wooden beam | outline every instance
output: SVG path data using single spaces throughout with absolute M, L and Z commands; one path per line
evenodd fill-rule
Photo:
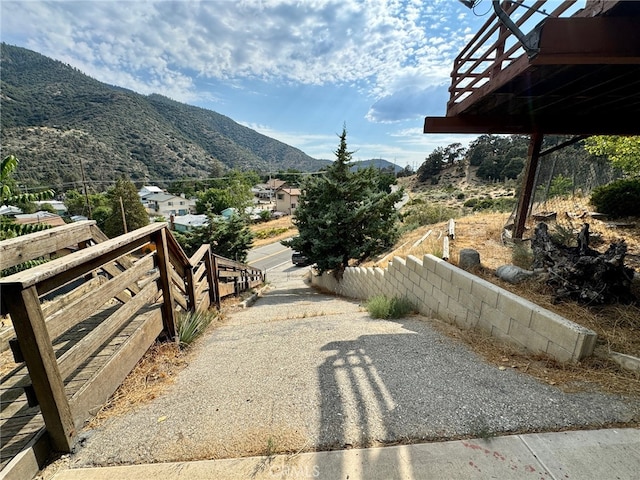
M 3 290 L 3 300 L 8 307 L 34 389 L 36 393 L 45 424 L 55 450 L 62 452 L 71 452 L 77 433 L 51 341 L 45 323 L 36 289 L 32 286 L 24 290 L 13 285 Z
M 533 191 L 535 176 L 538 164 L 543 137 L 539 132 L 531 136 L 528 151 L 523 181 L 523 184 L 518 203 L 514 224 L 513 238 L 522 239 L 524 232 L 528 209 Z
M 177 340 L 177 333 L 175 321 L 175 301 L 171 283 L 171 267 L 170 263 L 167 228 L 156 232 L 153 236 L 156 246 L 156 252 L 157 264 L 160 274 L 160 283 L 163 296 L 163 303 L 162 310 L 164 326 L 168 338 L 172 340 Z
M 555 135 L 640 135 L 640 125 L 635 122 L 631 122 L 611 111 L 611 116 L 603 116 L 596 118 L 579 118 L 574 116 L 569 119 L 561 116 L 552 118 L 511 116 L 491 117 L 476 115 L 468 115 L 441 117 L 425 117 L 423 133 L 427 134 L 444 133 L 483 134 L 524 134 L 529 135 L 537 132 Z
M 6 269 L 22 263 L 26 261 L 35 259 L 55 252 L 67 247 L 75 246 L 84 241 L 92 239 L 93 234 L 90 228 L 96 221 L 84 221 L 66 225 L 5 240 L 0 243 L 0 270 Z
M 39 294 L 44 294 L 64 284 L 69 281 L 89 272 L 110 260 L 113 260 L 132 251 L 148 242 L 151 235 L 166 227 L 166 223 L 155 223 L 148 226 L 78 251 L 64 257 L 58 258 L 47 263 L 0 279 L 0 285 L 9 284 L 19 284 L 23 289 L 37 284 Z
M 617 17 L 563 18 L 546 18 L 540 29 L 539 52 L 531 61 L 531 65 L 561 65 L 568 64 L 573 65 L 596 64 L 610 65 L 615 64 L 640 64 L 640 31 L 637 18 L 615 16 Z
M 142 291 L 93 329 L 84 337 L 63 354 L 59 360 L 59 368 L 62 379 L 65 379 L 106 341 L 122 327 L 126 321 L 127 321 L 141 309 L 150 303 L 158 291 L 157 282 L 149 282 Z
M 65 332 L 78 323 L 82 321 L 95 312 L 110 299 L 114 297 L 132 282 L 143 277 L 146 272 L 153 268 L 153 257 L 150 255 L 137 262 L 135 266 L 95 288 L 65 308 L 57 311 L 50 317 L 46 321 L 49 334 L 53 340 Z

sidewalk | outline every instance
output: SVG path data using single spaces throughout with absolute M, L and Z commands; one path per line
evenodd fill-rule
M 61 471 L 52 480 L 105 480 L 124 479 L 149 480 L 306 479 L 390 480 L 395 479 L 483 479 L 496 478 L 504 480 L 536 479 L 623 480 L 636 479 L 640 470 L 640 429 L 608 429 L 600 430 L 518 435 L 480 439 L 325 452 L 191 462 L 97 468 L 85 468 Z

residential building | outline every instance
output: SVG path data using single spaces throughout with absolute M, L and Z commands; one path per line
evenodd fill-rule
M 186 215 L 195 211 L 195 199 L 187 199 L 181 196 L 176 196 L 164 193 L 157 193 L 146 197 L 143 202 L 148 214 L 152 217 L 156 217 L 161 216 L 167 219 L 172 215 L 177 216 Z
M 275 195 L 276 205 L 275 210 L 287 214 L 293 214 L 298 205 L 301 192 L 298 188 L 287 187 L 281 187 L 276 190 Z
M 200 227 L 204 226 L 208 224 L 208 216 L 204 214 L 198 215 L 190 214 L 185 215 L 177 216 L 170 217 L 170 223 L 171 229 L 180 232 L 185 232 L 190 231 L 194 228 Z
M 148 186 L 144 186 L 139 190 L 138 194 L 143 201 L 148 197 L 152 195 L 165 193 L 161 188 L 153 185 L 146 185 Z
M 287 185 L 286 181 L 282 180 L 275 178 L 277 179 L 271 179 L 267 182 L 262 184 L 258 184 L 253 190 L 254 194 L 261 199 L 271 200 L 275 197 L 275 193 L 277 189 L 288 186 Z
M 56 200 L 46 200 L 42 201 L 36 201 L 32 203 L 36 204 L 40 209 L 44 205 L 50 205 L 57 215 L 63 215 L 67 214 L 67 208 L 64 202 Z
M 53 227 L 65 225 L 67 223 L 59 215 L 55 214 L 45 211 L 40 211 L 30 214 L 21 214 L 15 215 L 15 222 L 18 224 L 44 224 L 49 225 Z
M 19 207 L 8 205 L 0 205 L 0 215 L 6 216 L 8 217 L 12 217 L 18 214 L 22 214 L 24 212 Z

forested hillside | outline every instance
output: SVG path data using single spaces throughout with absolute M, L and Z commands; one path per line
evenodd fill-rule
M 0 58 L 2 72 L 0 96 L 1 141 L 3 154 L 14 153 L 21 162 L 15 178 L 27 186 L 46 185 L 59 190 L 75 186 L 82 180 L 82 167 L 88 181 L 96 186 L 96 190 L 123 174 L 137 182 L 153 181 L 159 184 L 181 178 L 207 177 L 219 175 L 229 168 L 250 169 L 259 171 L 295 169 L 303 171 L 316 171 L 329 161 L 313 159 L 300 150 L 263 135 L 213 111 L 183 104 L 158 95 L 143 96 L 132 91 L 102 83 L 65 64 L 29 50 L 2 43 Z

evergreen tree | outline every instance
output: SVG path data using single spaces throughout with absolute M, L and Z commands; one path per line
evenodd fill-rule
M 300 202 L 295 212 L 294 224 L 298 227 L 298 236 L 281 243 L 305 255 L 322 272 L 332 270 L 338 279 L 351 260 L 359 262 L 369 257 L 380 253 L 393 244 L 398 237 L 396 225 L 398 214 L 393 205 L 402 198 L 402 190 L 390 194 L 381 189 L 380 173 L 372 167 L 351 172 L 350 164 L 353 152 L 347 150 L 346 127 L 343 127 L 339 146 L 336 152 L 336 160 L 322 176 L 310 176 L 302 181 Z
M 234 215 L 227 221 L 213 215 L 208 215 L 208 221 L 207 225 L 193 229 L 192 231 L 183 233 L 172 232 L 188 256 L 193 255 L 202 244 L 209 244 L 213 252 L 218 255 L 244 263 L 246 262 L 247 256 L 253 242 L 253 235 L 246 222 L 240 215 Z
M 111 214 L 105 221 L 104 226 L 104 233 L 111 238 L 121 235 L 125 233 L 122 217 L 122 208 L 124 211 L 127 233 L 149 224 L 149 218 L 147 213 L 139 198 L 137 190 L 134 184 L 128 179 L 122 178 L 117 180 L 116 185 L 107 192 Z

